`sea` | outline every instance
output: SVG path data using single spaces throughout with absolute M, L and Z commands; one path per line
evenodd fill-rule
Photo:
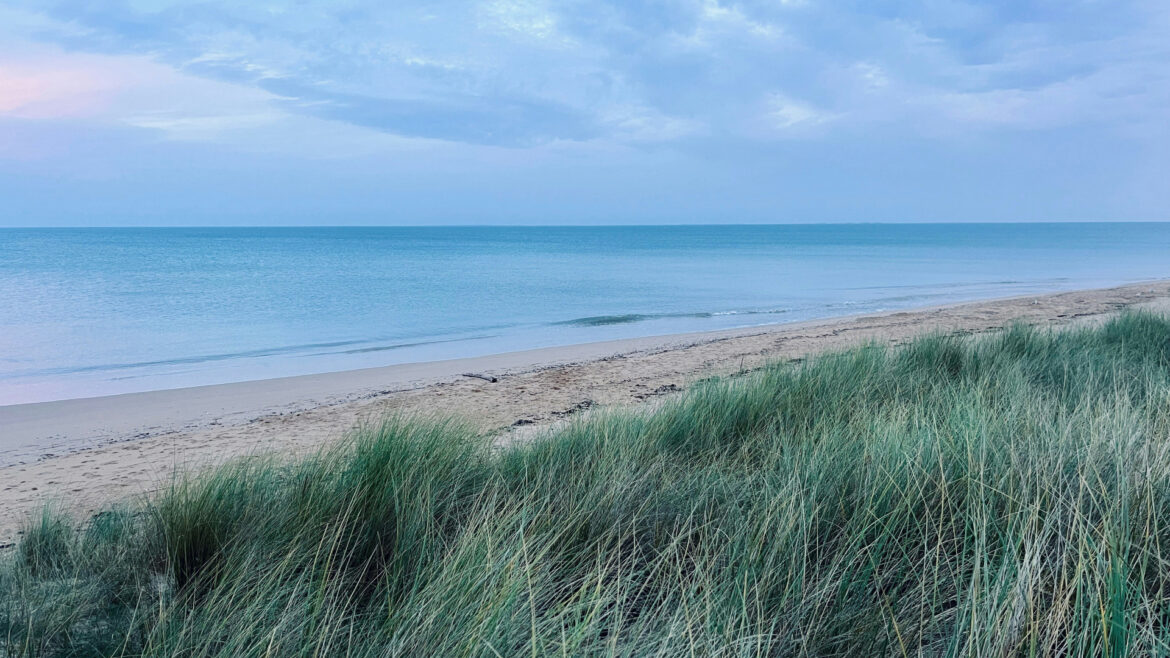
M 888 224 L 547 227 L 116 228 L 58 229 L 0 229 L 0 405 L 96 396 L 447 359 L 595 341 L 754 326 L 1028 294 L 1106 286 L 1170 277 L 1170 223 L 941 224 Z

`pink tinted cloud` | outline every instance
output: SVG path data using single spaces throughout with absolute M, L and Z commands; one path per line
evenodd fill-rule
M 0 53 L 0 117 L 32 119 L 83 118 L 101 114 L 109 105 L 117 94 L 141 78 L 142 72 L 133 65 L 128 66 L 125 58 L 79 55 L 52 54 L 33 57 L 8 58 Z

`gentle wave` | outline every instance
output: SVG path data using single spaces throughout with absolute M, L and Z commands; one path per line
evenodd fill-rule
M 495 338 L 499 334 L 492 334 L 490 335 L 481 335 L 444 339 L 439 339 L 406 343 L 400 343 L 347 350 L 335 352 L 325 352 L 319 354 L 357 354 L 379 352 L 430 345 Z
M 1061 284 L 1071 280 L 1067 277 L 1052 277 L 1021 280 L 1009 279 L 1005 280 L 971 281 L 899 285 L 862 286 L 845 287 L 841 290 L 887 290 L 910 289 L 933 290 L 951 290 L 983 286 L 1028 286 Z
M 94 364 L 81 366 L 22 370 L 5 374 L 11 376 L 44 375 L 78 374 L 82 373 L 124 370 L 147 367 L 194 364 L 249 358 L 290 354 L 315 349 L 337 347 L 364 343 L 368 340 L 349 340 L 311 343 L 296 345 L 231 352 L 156 360 L 119 363 Z
M 629 324 L 647 321 L 665 319 L 693 318 L 698 319 L 737 315 L 768 315 L 788 313 L 792 309 L 782 309 L 746 310 L 736 310 L 708 312 L 662 313 L 651 314 L 637 313 L 612 315 L 590 316 L 550 323 L 551 326 L 567 326 L 590 327 Z
M 710 317 L 705 315 L 691 314 L 683 315 L 661 314 L 624 314 L 618 315 L 591 316 L 550 323 L 555 326 L 571 326 L 590 327 L 627 324 L 670 317 Z

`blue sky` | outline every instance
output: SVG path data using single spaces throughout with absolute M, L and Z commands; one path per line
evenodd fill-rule
M 723 2 L 712 0 L 633 2 L 450 1 L 228 2 L 0 0 L 0 225 L 382 224 L 1170 220 L 1170 3 L 1163 0 L 1024 0 L 972 3 L 956 0 Z

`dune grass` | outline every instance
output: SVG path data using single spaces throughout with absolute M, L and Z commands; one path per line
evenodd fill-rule
M 1145 655 L 1170 653 L 1170 321 L 1149 314 L 1127 314 L 1099 328 L 1054 332 L 1018 327 L 985 338 L 926 337 L 898 349 L 870 346 L 701 385 L 650 412 L 600 411 L 533 442 L 500 449 L 459 422 L 391 418 L 309 458 L 287 463 L 261 458 L 239 461 L 210 474 L 183 479 L 150 500 L 107 511 L 78 528 L 51 511 L 35 522 L 0 569 L 0 656 L 408 656 Z

